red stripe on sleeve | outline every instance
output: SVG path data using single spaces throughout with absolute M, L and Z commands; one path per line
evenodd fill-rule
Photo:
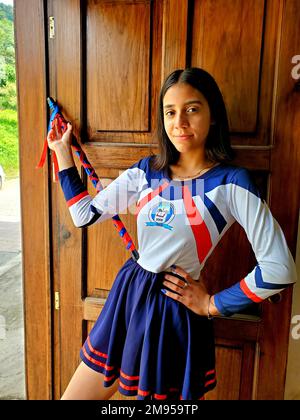
M 87 191 L 84 191 L 81 193 L 69 200 L 67 202 L 68 207 L 69 207 L 81 200 L 82 198 L 88 195 L 89 195 Z
M 252 292 L 250 290 L 247 285 L 245 281 L 245 279 L 242 279 L 240 283 L 241 290 L 245 293 L 246 296 L 254 302 L 259 303 L 263 301 L 263 299 L 259 297 Z

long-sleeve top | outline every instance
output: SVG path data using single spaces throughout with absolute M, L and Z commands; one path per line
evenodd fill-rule
M 254 252 L 257 262 L 252 271 L 232 286 L 215 294 L 215 305 L 221 314 L 230 315 L 240 311 L 254 302 L 258 303 L 272 295 L 279 292 L 296 281 L 296 267 L 281 228 L 271 212 L 267 204 L 262 198 L 247 169 L 222 163 L 212 168 L 198 178 L 187 181 L 178 181 L 170 179 L 167 171 L 153 171 L 150 166 L 151 155 L 140 160 L 126 170 L 93 198 L 88 193 L 80 178 L 76 166 L 59 172 L 59 179 L 75 226 L 82 227 L 105 221 L 117 214 L 121 216 L 136 203 L 136 210 L 139 258 L 137 262 L 146 270 L 156 273 L 169 270 L 172 265 L 177 265 L 183 268 L 194 280 L 198 280 L 205 263 L 224 234 L 236 221 L 243 227 Z

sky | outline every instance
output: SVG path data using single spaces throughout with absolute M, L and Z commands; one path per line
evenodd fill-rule
M 13 0 L 0 0 L 0 3 L 4 3 L 4 4 L 13 6 Z

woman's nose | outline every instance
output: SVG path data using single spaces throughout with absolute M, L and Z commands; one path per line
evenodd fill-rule
M 180 113 L 178 113 L 175 118 L 175 128 L 186 127 L 188 125 L 188 121 L 185 115 Z

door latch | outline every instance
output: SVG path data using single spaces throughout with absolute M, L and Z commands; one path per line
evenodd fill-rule
M 55 310 L 59 310 L 60 308 L 60 295 L 58 291 L 56 291 L 54 297 L 54 304 Z
M 53 39 L 55 36 L 55 21 L 53 16 L 49 17 L 49 35 L 50 39 Z

